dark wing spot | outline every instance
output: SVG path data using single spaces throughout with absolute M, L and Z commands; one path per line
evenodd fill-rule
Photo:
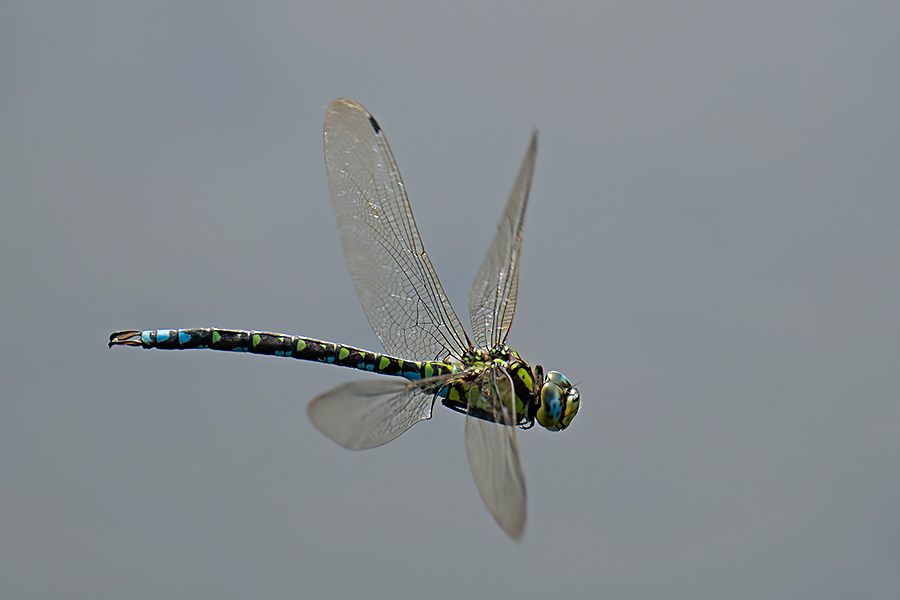
M 381 129 L 375 118 L 370 115 L 369 115 L 368 119 L 375 133 L 380 133 Z

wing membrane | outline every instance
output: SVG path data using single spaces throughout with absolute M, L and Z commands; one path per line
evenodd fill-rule
M 443 359 L 449 355 L 459 359 L 470 344 L 466 333 L 448 300 L 420 238 L 400 174 L 387 141 L 377 122 L 362 106 L 349 99 L 337 99 L 329 105 L 324 128 L 324 145 L 330 190 L 341 236 L 345 258 L 356 285 L 358 295 L 368 320 L 388 353 L 414 359 Z
M 495 421 L 491 422 L 473 416 L 473 409 L 471 405 L 466 421 L 465 439 L 468 460 L 475 483 L 484 503 L 501 528 L 511 537 L 517 540 L 521 537 L 526 517 L 526 494 L 525 481 L 516 438 L 515 415 L 513 408 L 512 383 L 507 373 L 501 369 L 495 368 L 485 373 L 480 383 L 482 395 L 490 399 Z
M 535 131 L 510 195 L 496 234 L 475 279 L 469 295 L 469 309 L 475 343 L 481 348 L 493 348 L 506 342 L 514 316 L 517 297 L 521 243 L 521 235 L 537 150 L 537 132 Z
M 435 395 L 445 383 L 458 376 L 452 374 L 411 382 L 400 379 L 383 380 L 379 379 L 349 382 L 316 397 L 308 405 L 308 416 L 317 429 L 332 440 L 348 449 L 359 450 L 380 446 L 396 438 L 417 422 L 431 418 Z

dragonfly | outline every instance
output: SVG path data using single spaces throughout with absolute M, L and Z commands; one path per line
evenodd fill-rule
M 324 128 L 324 147 L 329 186 L 345 256 L 363 309 L 386 354 L 305 337 L 266 332 L 209 328 L 118 331 L 110 335 L 109 346 L 139 346 L 146 349 L 207 349 L 279 356 L 342 366 L 397 377 L 349 382 L 315 397 L 308 406 L 308 417 L 319 431 L 345 448 L 357 450 L 376 447 L 393 440 L 419 421 L 430 419 L 436 401 L 465 416 L 465 445 L 470 469 L 483 502 L 500 527 L 513 539 L 520 540 L 526 519 L 526 486 L 515 429 L 529 429 L 536 422 L 552 432 L 566 429 L 580 408 L 580 392 L 563 374 L 528 363 L 506 345 L 517 302 L 522 231 L 537 150 L 537 131 L 532 137 L 497 230 L 469 293 L 469 310 L 473 336 L 469 336 L 448 299 L 422 243 L 401 176 L 383 130 L 373 116 L 357 102 L 340 97 L 328 106 Z

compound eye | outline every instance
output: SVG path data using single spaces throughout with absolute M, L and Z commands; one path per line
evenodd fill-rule
M 568 427 L 580 407 L 580 396 L 578 391 L 564 375 L 555 371 L 549 371 L 540 392 L 541 403 L 536 416 L 539 423 L 544 427 L 552 431 L 559 431 Z
M 563 390 L 570 389 L 572 385 L 568 379 L 563 374 L 556 371 L 549 371 L 546 376 L 547 381 L 555 384 Z
M 560 386 L 553 382 L 548 376 L 547 380 L 542 387 L 540 393 L 540 405 L 536 417 L 540 425 L 552 431 L 558 431 L 560 423 L 564 415 L 564 410 L 563 391 Z

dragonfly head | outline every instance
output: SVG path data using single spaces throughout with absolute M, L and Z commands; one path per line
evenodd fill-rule
M 540 406 L 537 412 L 536 417 L 540 425 L 552 431 L 560 431 L 566 428 L 577 413 L 580 406 L 580 397 L 579 392 L 563 374 L 555 371 L 549 371 L 540 391 Z

